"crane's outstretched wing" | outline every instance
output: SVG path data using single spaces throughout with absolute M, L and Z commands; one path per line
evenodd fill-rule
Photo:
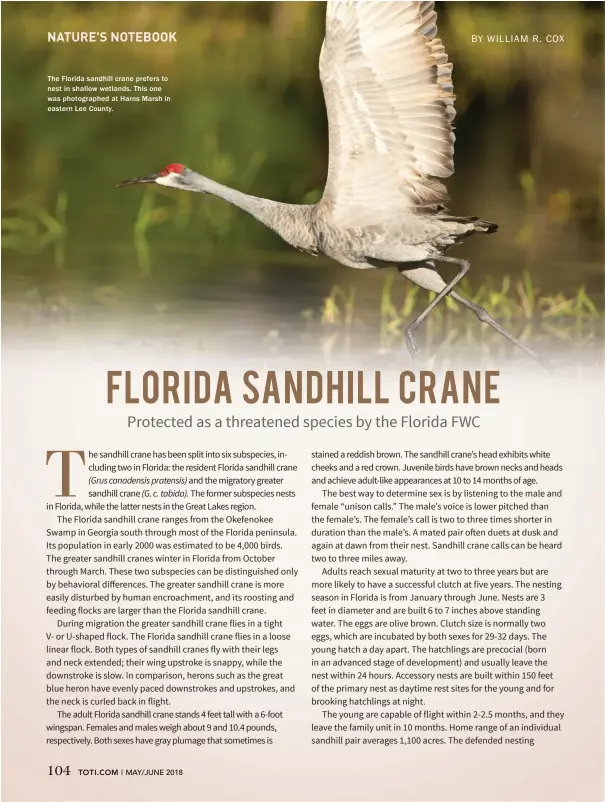
M 320 205 L 337 225 L 358 226 L 384 222 L 387 218 L 422 208 L 426 211 L 439 209 L 447 199 L 446 188 L 433 177 L 445 178 L 453 173 L 454 136 L 451 123 L 455 115 L 451 66 L 440 39 L 436 38 L 436 13 L 431 2 L 379 2 L 375 0 L 342 0 L 327 2 L 326 32 L 320 58 L 320 75 L 328 113 L 330 154 L 327 183 Z

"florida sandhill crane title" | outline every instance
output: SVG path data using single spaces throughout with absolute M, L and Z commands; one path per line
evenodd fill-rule
M 240 400 L 249 404 L 389 404 L 393 401 L 405 404 L 500 404 L 497 381 L 500 371 L 489 370 L 461 371 L 446 370 L 441 374 L 425 370 L 416 372 L 403 370 L 395 383 L 383 376 L 381 371 L 339 370 L 256 371 L 248 370 L 236 374 L 225 370 L 210 371 L 200 370 L 172 370 L 139 372 L 130 370 L 108 370 L 106 380 L 106 403 L 145 404 L 231 404 Z

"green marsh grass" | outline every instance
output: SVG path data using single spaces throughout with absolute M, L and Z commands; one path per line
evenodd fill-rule
M 48 246 L 52 246 L 54 267 L 61 269 L 65 264 L 65 246 L 67 235 L 67 226 L 66 219 L 68 199 L 66 191 L 60 191 L 57 196 L 53 214 L 39 204 L 29 199 L 14 201 L 6 205 L 5 211 L 9 213 L 2 217 L 1 225 L 2 235 L 1 243 L 3 248 L 25 254 L 37 255 L 45 251 Z
M 560 340 L 575 340 L 579 344 L 587 344 L 598 337 L 598 327 L 603 321 L 603 313 L 589 297 L 584 287 L 580 286 L 574 295 L 566 296 L 561 292 L 554 295 L 545 295 L 534 285 L 530 274 L 525 271 L 521 280 L 513 281 L 507 275 L 497 284 L 490 280 L 474 290 L 468 280 L 460 282 L 460 292 L 477 304 L 484 307 L 498 320 L 514 329 L 516 335 L 523 339 L 542 333 Z M 394 285 L 400 283 L 397 276 L 391 275 L 384 280 L 379 307 L 379 340 L 381 349 L 389 350 L 403 343 L 405 327 L 422 311 L 435 296 L 414 285 L 406 288 L 400 301 L 394 299 Z M 487 341 L 495 332 L 473 320 L 473 314 L 448 297 L 435 308 L 423 324 L 422 331 L 427 343 Z M 321 317 L 322 326 L 333 334 L 348 334 L 364 321 L 364 315 L 356 309 L 354 293 L 345 291 L 335 285 L 324 302 Z

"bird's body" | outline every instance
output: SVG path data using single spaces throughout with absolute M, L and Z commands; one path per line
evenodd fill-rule
M 249 213 L 294 247 L 315 255 L 323 254 L 346 266 L 361 269 L 374 269 L 385 265 L 372 264 L 371 260 L 397 264 L 421 262 L 439 257 L 446 249 L 473 233 L 498 228 L 493 224 L 473 218 L 458 218 L 440 214 L 422 215 L 409 212 L 385 221 L 363 225 L 344 227 L 335 224 L 331 211 L 322 201 L 316 204 L 288 204 L 249 195 L 217 183 L 184 167 L 181 174 L 172 173 L 156 182 L 171 187 L 179 186 L 174 182 L 185 179 L 184 185 L 179 188 L 218 196 Z
M 438 295 L 406 332 L 407 347 L 416 355 L 415 330 L 437 302 L 449 294 L 531 356 L 538 356 L 496 323 L 487 312 L 456 293 L 453 288 L 471 267 L 467 261 L 443 255 L 449 248 L 475 232 L 492 233 L 498 225 L 480 219 L 450 216 L 446 211 L 447 191 L 439 180 L 453 173 L 454 132 L 451 124 L 455 116 L 451 67 L 440 39 L 436 38 L 436 13 L 431 2 L 377 2 L 369 0 L 331 0 L 327 3 L 326 32 L 320 56 L 320 76 L 325 96 L 329 131 L 329 168 L 323 196 L 316 205 L 287 204 L 252 196 L 217 183 L 179 164 L 171 164 L 158 173 L 122 182 L 126 184 L 153 182 L 180 189 L 216 195 L 250 213 L 294 247 L 315 255 L 322 253 L 348 268 L 365 269 L 393 266 L 414 283 Z M 456 263 L 460 271 L 447 285 L 435 267 L 436 260 Z

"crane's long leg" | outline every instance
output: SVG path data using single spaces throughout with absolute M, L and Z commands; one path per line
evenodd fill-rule
M 469 270 L 471 265 L 468 261 L 451 257 L 441 256 L 436 260 L 451 262 L 460 265 L 460 271 L 448 285 L 435 269 L 419 264 L 416 269 L 409 265 L 399 265 L 398 270 L 407 278 L 425 288 L 438 293 L 429 305 L 405 331 L 406 343 L 409 351 L 415 360 L 419 355 L 416 343 L 416 330 L 440 300 L 449 294 L 456 301 L 475 313 L 478 319 L 487 324 L 521 350 L 545 368 L 550 369 L 549 364 L 535 352 L 515 337 L 490 316 L 487 310 L 462 296 L 453 289 Z
M 440 301 L 451 292 L 454 287 L 466 274 L 470 268 L 470 261 L 448 257 L 439 257 L 439 260 L 456 263 L 461 267 L 458 273 L 447 285 L 433 267 L 425 267 L 421 263 L 415 269 L 409 265 L 398 266 L 398 270 L 408 279 L 426 289 L 437 292 L 436 296 L 422 313 L 406 328 L 405 333 L 406 344 L 410 353 L 414 359 L 418 359 L 419 353 L 416 343 L 416 330 Z
M 484 308 L 465 298 L 454 291 L 451 291 L 450 296 L 456 301 L 474 312 L 480 321 L 486 323 L 529 356 L 544 367 L 550 369 L 549 365 L 535 352 L 515 337 L 497 322 L 491 316 Z

